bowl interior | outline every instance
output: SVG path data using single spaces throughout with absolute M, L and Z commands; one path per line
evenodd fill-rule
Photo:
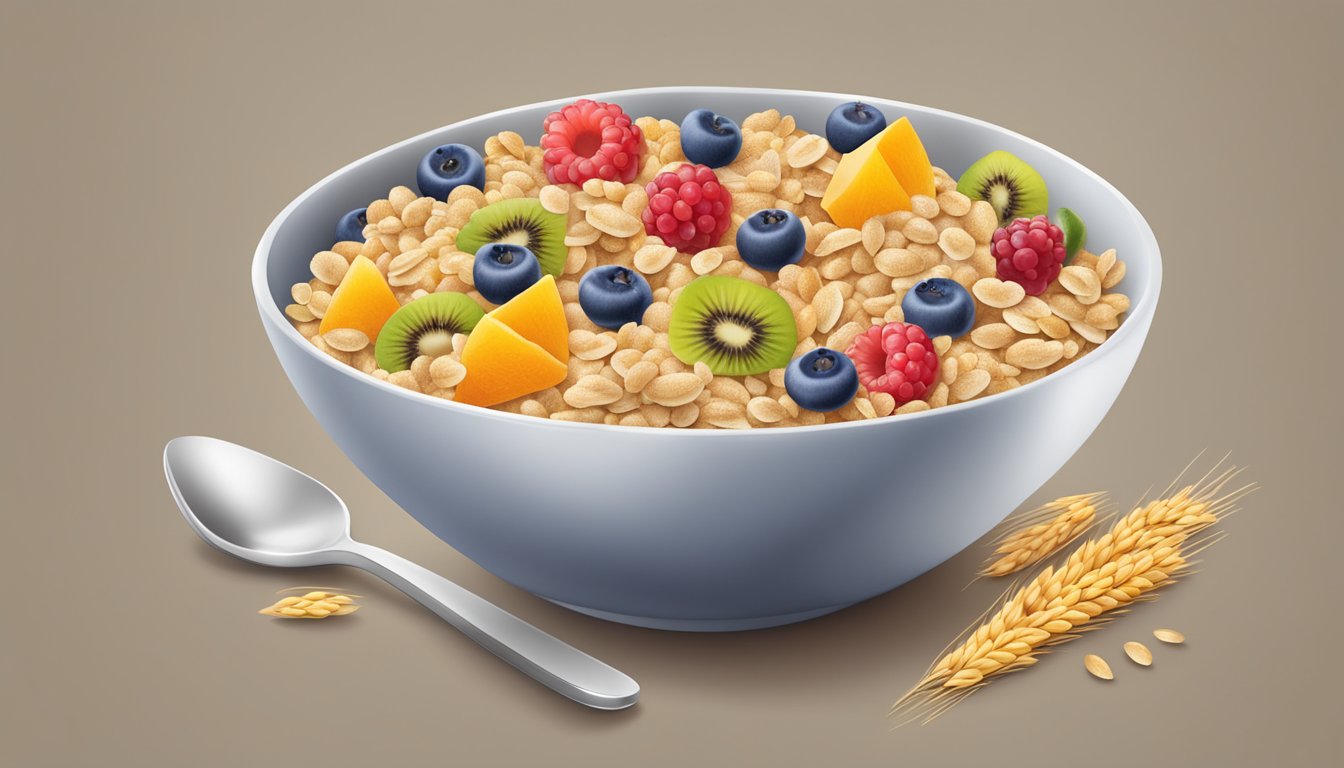
M 397 185 L 414 186 L 415 166 L 424 154 L 441 143 L 458 142 L 480 147 L 488 136 L 511 129 L 532 143 L 538 139 L 545 115 L 576 98 L 572 97 L 508 109 L 476 117 L 419 135 L 378 151 L 337 170 L 294 200 L 274 221 L 261 241 L 253 272 L 254 286 L 261 312 L 296 343 L 303 339 L 282 315 L 293 283 L 309 278 L 308 265 L 313 253 L 330 247 L 336 220 L 346 211 L 366 205 Z M 1090 249 L 1116 248 L 1128 271 L 1119 288 L 1131 298 L 1130 317 L 1152 313 L 1160 280 L 1160 256 L 1151 229 L 1131 203 L 1103 179 L 1075 161 L 1038 142 L 989 123 L 954 113 L 891 100 L 861 97 L 884 111 L 890 121 L 907 115 L 918 130 L 933 162 L 955 177 L 979 157 L 992 150 L 1005 149 L 1021 157 L 1040 172 L 1049 186 L 1052 215 L 1061 202 L 1081 215 L 1087 224 Z M 826 116 L 840 102 L 860 97 L 845 94 L 767 89 L 698 87 L 667 87 L 594 94 L 592 98 L 618 103 L 633 117 L 648 115 L 678 121 L 693 108 L 709 108 L 739 120 L 754 112 L 772 108 L 794 116 L 800 128 L 823 135 Z M 1129 328 L 1123 323 L 1099 352 Z M 320 354 L 331 366 L 344 367 Z M 993 397 L 1012 396 L 1013 390 Z

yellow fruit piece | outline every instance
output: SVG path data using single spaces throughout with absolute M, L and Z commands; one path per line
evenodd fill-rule
M 319 333 L 324 334 L 333 329 L 350 328 L 363 332 L 371 342 L 375 341 L 384 324 L 401 306 L 381 273 L 373 262 L 364 256 L 356 256 L 334 293 L 319 328 Z
M 841 227 L 859 229 L 868 218 L 898 210 L 909 210 L 911 206 L 909 196 L 892 172 L 878 146 L 883 134 L 878 134 L 853 151 L 843 155 L 823 196 L 821 205 L 834 222 Z
M 567 361 L 569 356 L 568 343 L 568 329 L 563 309 L 563 304 L 553 276 L 545 275 L 542 279 L 505 304 L 488 313 L 494 318 L 515 331 L 524 338 L 533 341 L 558 360 Z
M 453 400 L 479 406 L 491 406 L 559 384 L 567 377 L 567 365 L 536 343 L 526 339 L 491 315 L 486 315 L 470 334 L 460 359 L 467 370 L 466 376 L 457 387 Z
M 933 164 L 929 163 L 929 154 L 925 150 L 914 125 L 910 125 L 910 118 L 903 117 L 887 126 L 878 136 L 878 152 L 882 152 L 882 159 L 887 161 L 887 166 L 907 195 L 938 195 L 933 180 Z
M 547 275 L 528 289 L 484 317 L 470 334 L 461 355 L 461 362 L 466 368 L 466 375 L 456 388 L 454 400 L 480 406 L 491 406 L 557 385 L 566 378 L 568 371 L 568 325 L 554 277 Z
M 919 194 L 934 197 L 936 190 L 932 166 L 924 147 L 908 118 L 902 117 L 878 134 L 878 149 L 891 171 L 906 193 L 911 196 Z

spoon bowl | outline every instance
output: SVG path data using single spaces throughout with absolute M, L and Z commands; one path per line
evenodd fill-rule
M 269 565 L 308 565 L 315 554 L 349 539 L 349 510 L 338 496 L 319 481 L 269 457 L 214 438 L 187 435 L 170 441 L 165 449 L 165 469 L 170 487 L 187 520 L 208 542 L 234 555 Z

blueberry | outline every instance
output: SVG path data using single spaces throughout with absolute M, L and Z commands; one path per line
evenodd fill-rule
M 477 251 L 473 267 L 474 285 L 484 298 L 496 305 L 504 304 L 542 278 L 542 271 L 539 261 L 529 249 L 518 245 L 498 243 L 490 243 L 483 246 Z
M 735 160 L 742 146 L 742 136 L 738 125 L 730 119 L 706 109 L 698 109 L 689 113 L 682 122 L 680 132 L 682 150 L 688 160 L 714 168 L 725 166 Z
M 335 242 L 347 241 L 364 242 L 363 228 L 367 223 L 367 208 L 360 208 L 348 212 L 339 219 L 336 227 Z
M 417 184 L 422 195 L 446 201 L 450 192 L 456 187 L 464 184 L 483 189 L 485 182 L 485 167 L 481 156 L 471 147 L 460 144 L 447 144 L 435 148 L 422 159 L 417 169 Z
M 800 219 L 791 212 L 777 209 L 765 209 L 754 213 L 739 227 L 736 237 L 736 245 L 741 259 L 756 269 L 770 271 L 778 271 L 788 264 L 797 263 L 803 256 L 806 237 L 805 229 Z
M 629 322 L 640 322 L 653 299 L 651 288 L 643 276 L 629 269 L 615 265 L 593 268 L 581 279 L 578 295 L 580 306 L 591 321 L 597 325 L 614 330 Z
M 875 107 L 856 101 L 842 104 L 834 109 L 827 118 L 825 129 L 827 139 L 831 146 L 841 153 L 851 152 L 884 129 L 887 125 L 885 115 Z
M 788 394 L 799 407 L 818 412 L 827 412 L 837 410 L 852 400 L 859 388 L 859 379 L 855 365 L 848 356 L 825 347 L 818 347 L 793 360 L 787 368 L 785 375 L 785 386 Z
M 906 293 L 901 305 L 905 322 L 917 325 L 930 337 L 946 335 L 955 338 L 968 333 L 974 324 L 975 316 L 974 300 L 966 289 L 956 281 L 946 278 L 937 277 L 927 279 L 919 283 Z

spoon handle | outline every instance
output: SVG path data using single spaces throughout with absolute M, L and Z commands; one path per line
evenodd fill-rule
M 552 636 L 433 572 L 386 550 L 357 542 L 350 542 L 341 552 L 354 556 L 344 561 L 377 575 L 416 600 L 485 648 L 531 677 L 566 697 L 593 708 L 612 710 L 628 707 L 637 701 L 640 688 L 633 679 L 616 669 Z

